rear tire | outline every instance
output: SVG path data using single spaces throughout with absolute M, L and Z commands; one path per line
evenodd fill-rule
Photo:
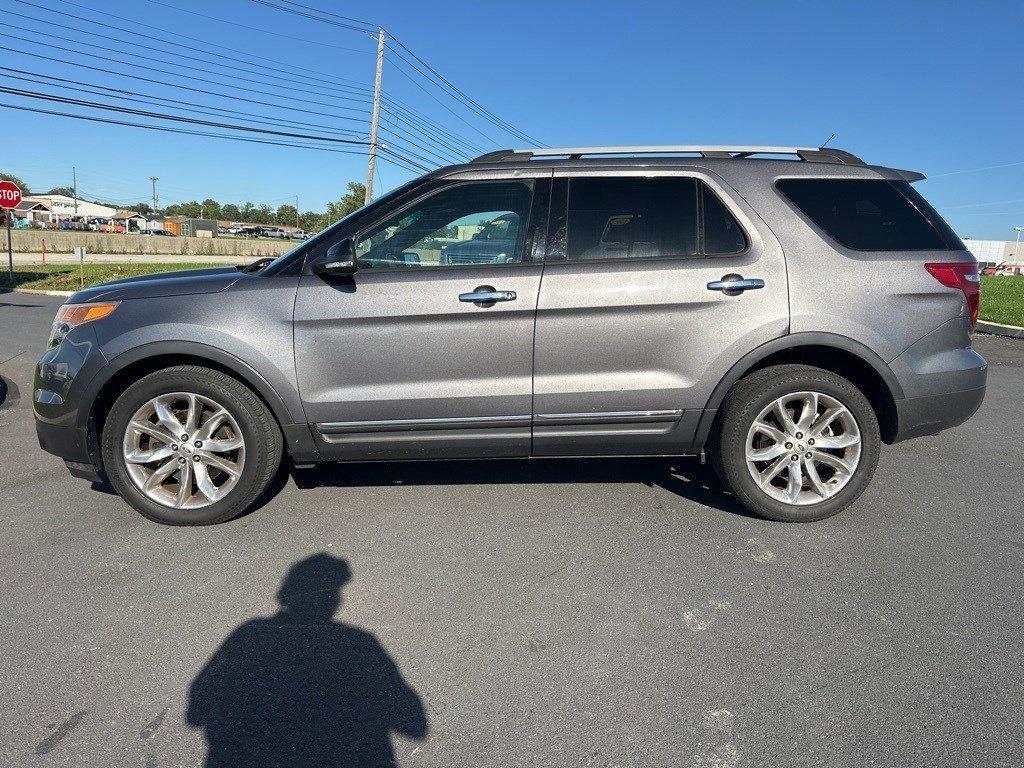
M 267 490 L 281 464 L 283 445 L 282 433 L 269 409 L 251 389 L 223 372 L 199 366 L 186 365 L 167 368 L 148 375 L 131 385 L 117 399 L 106 417 L 100 442 L 105 471 L 116 492 L 132 507 L 149 520 L 168 525 L 207 525 L 226 521 L 248 510 Z M 190 409 L 198 411 L 194 424 L 188 425 Z M 181 434 L 190 429 L 194 432 L 183 442 Z
M 725 486 L 750 510 L 768 519 L 784 522 L 810 522 L 833 516 L 853 503 L 867 487 L 876 469 L 881 442 L 877 416 L 863 393 L 847 379 L 824 369 L 803 365 L 779 365 L 760 370 L 740 380 L 728 394 L 720 410 L 720 424 L 710 444 L 712 465 Z

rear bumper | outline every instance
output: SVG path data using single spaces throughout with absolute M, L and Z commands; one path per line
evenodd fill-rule
M 898 424 L 898 431 L 894 441 L 900 441 L 936 433 L 963 423 L 976 413 L 983 401 L 987 387 L 983 386 L 972 389 L 947 393 L 926 395 L 896 401 Z
M 896 441 L 932 434 L 962 424 L 979 409 L 985 395 L 988 365 L 985 359 L 970 347 L 970 325 L 967 317 L 957 317 L 945 323 L 910 347 L 889 365 L 903 388 L 903 398 L 895 400 L 898 419 Z

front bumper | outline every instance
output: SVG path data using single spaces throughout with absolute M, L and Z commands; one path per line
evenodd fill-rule
M 88 323 L 72 330 L 61 344 L 46 351 L 36 366 L 33 387 L 33 399 L 37 436 L 41 448 L 69 462 L 69 467 L 76 476 L 83 476 L 80 471 L 71 468 L 71 464 L 99 466 L 97 447 L 90 445 L 88 428 L 92 402 L 86 393 L 87 387 L 107 361 L 99 350 L 95 331 Z

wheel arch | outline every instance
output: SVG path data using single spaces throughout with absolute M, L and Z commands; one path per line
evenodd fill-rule
M 287 446 L 287 427 L 292 423 L 286 403 L 267 380 L 243 361 L 224 351 L 197 342 L 177 341 L 146 344 L 123 353 L 109 362 L 90 384 L 86 401 L 92 404 L 80 414 L 80 426 L 86 430 L 89 453 L 95 466 L 102 467 L 99 442 L 106 416 L 117 397 L 133 382 L 146 375 L 165 368 L 177 365 L 198 365 L 223 372 L 251 389 L 267 406 L 278 425 L 286 435 Z
M 826 332 L 802 332 L 774 339 L 746 354 L 732 366 L 712 392 L 699 422 L 690 453 L 697 453 L 702 450 L 717 421 L 719 408 L 730 390 L 739 380 L 753 372 L 772 365 L 795 363 L 812 365 L 831 371 L 848 379 L 863 391 L 877 414 L 884 443 L 894 442 L 898 429 L 898 417 L 895 402 L 904 398 L 902 386 L 884 359 L 865 345 L 851 338 Z

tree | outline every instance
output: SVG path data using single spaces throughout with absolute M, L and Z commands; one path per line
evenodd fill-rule
M 241 219 L 241 213 L 237 205 L 229 203 L 222 206 L 221 211 L 221 217 L 233 221 L 237 221 Z
M 288 225 L 292 226 L 296 225 L 298 213 L 294 205 L 280 205 L 277 209 L 274 215 L 275 222 L 280 225 Z
M 141 202 L 128 207 L 127 210 L 139 213 L 145 215 L 151 214 L 154 212 L 149 204 Z
M 202 203 L 203 214 L 206 219 L 221 219 L 221 206 L 219 202 L 211 198 L 207 198 Z
M 75 197 L 75 192 L 74 188 L 69 186 L 63 187 L 58 187 L 51 189 L 45 194 L 52 195 L 61 195 L 69 197 Z
M 18 185 L 23 194 L 29 194 L 29 188 L 25 182 L 16 176 L 6 173 L 0 172 L 0 180 L 11 181 Z
M 328 203 L 327 212 L 321 219 L 318 229 L 328 226 L 362 207 L 365 199 L 365 185 L 351 180 L 347 186 L 348 192 L 337 202 Z

